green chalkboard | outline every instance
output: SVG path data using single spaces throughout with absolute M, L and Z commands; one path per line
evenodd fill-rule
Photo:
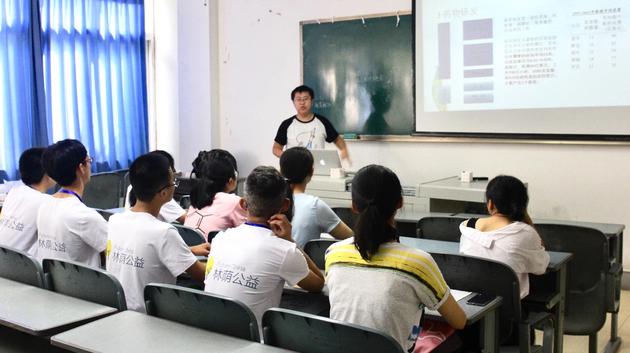
M 314 111 L 329 118 L 338 131 L 342 133 L 354 133 L 366 135 L 409 135 L 413 130 L 413 105 L 412 24 L 411 15 L 387 16 L 319 23 L 302 23 L 303 83 L 315 89 Z

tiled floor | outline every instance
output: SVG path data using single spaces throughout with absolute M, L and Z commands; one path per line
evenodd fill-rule
M 619 350 L 620 353 L 630 353 L 630 291 L 626 290 L 621 292 L 621 303 L 619 315 L 619 335 L 622 340 L 622 344 Z M 564 353 L 588 353 L 588 336 L 572 336 L 564 335 Z M 598 332 L 598 352 L 603 352 L 604 348 L 608 341 L 610 336 L 610 314 L 608 314 L 608 318 L 606 323 L 602 329 Z

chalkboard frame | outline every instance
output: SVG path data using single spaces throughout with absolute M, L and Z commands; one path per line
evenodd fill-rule
M 412 78 L 411 82 L 412 88 L 412 105 L 415 99 L 415 76 L 413 60 L 414 60 L 414 49 L 413 44 L 414 40 L 414 19 L 412 15 L 412 11 L 406 10 L 402 10 L 394 12 L 377 13 L 371 14 L 336 17 L 305 20 L 299 22 L 300 52 L 300 74 L 302 85 L 304 82 L 304 66 L 303 33 L 304 25 L 334 23 L 344 21 L 350 21 L 365 20 L 384 17 L 407 16 L 411 16 L 412 43 L 410 43 L 412 56 L 412 61 L 411 72 Z M 384 141 L 394 139 L 401 137 L 406 138 L 413 136 L 415 128 L 415 108 L 412 106 L 411 113 L 408 122 L 410 127 L 409 131 L 403 134 L 389 135 L 382 134 L 378 135 L 362 134 L 357 134 L 356 141 L 365 140 L 379 140 Z
M 630 135 L 585 134 L 553 134 L 531 133 L 503 133 L 439 132 L 419 131 L 414 121 L 414 131 L 411 135 L 415 137 L 437 138 L 437 141 L 450 142 L 460 139 L 465 139 L 482 140 L 509 140 L 509 142 L 522 142 L 529 139 L 531 143 L 553 143 L 562 144 L 568 141 L 574 141 L 580 144 L 598 144 L 599 141 L 606 145 L 611 143 L 615 144 L 626 145 L 630 144 Z M 412 61 L 414 80 L 413 90 L 412 94 L 414 103 L 413 110 L 414 119 L 417 113 L 415 104 L 417 91 L 415 79 L 416 65 L 416 28 L 417 2 L 423 0 L 412 0 L 412 43 L 413 47 L 412 52 L 413 57 Z M 446 140 L 440 140 L 439 138 L 448 138 Z

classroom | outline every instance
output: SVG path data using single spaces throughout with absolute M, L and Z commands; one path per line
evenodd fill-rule
M 327 25 L 349 21 L 369 23 L 371 18 L 417 15 L 426 0 L 273 0 L 257 1 L 235 0 L 124 0 L 141 7 L 144 14 L 144 59 L 146 93 L 145 122 L 116 137 L 112 129 L 101 133 L 95 124 L 90 132 L 51 133 L 48 144 L 67 138 L 75 138 L 92 147 L 86 139 L 101 141 L 98 156 L 112 165 L 120 163 L 122 167 L 109 169 L 128 169 L 134 159 L 149 151 L 164 150 L 174 156 L 175 170 L 188 176 L 200 151 L 222 149 L 230 152 L 238 163 L 239 192 L 246 177 L 258 166 L 272 166 L 280 170 L 279 160 L 271 151 L 280 122 L 296 113 L 290 94 L 295 87 L 301 85 L 309 68 L 304 66 L 303 25 Z M 417 134 L 418 102 L 408 109 L 416 114 L 405 118 L 412 122 L 409 133 L 364 138 L 338 130 L 344 136 L 350 160 L 342 160 L 342 168 L 353 173 L 367 165 L 376 164 L 389 168 L 397 175 L 405 191 L 410 188 L 420 193 L 423 184 L 457 176 L 465 170 L 477 177 L 514 176 L 526 183 L 529 200 L 527 211 L 533 220 L 555 220 L 617 226 L 621 290 L 615 291 L 621 304 L 614 320 L 610 310 L 591 351 L 588 335 L 564 335 L 563 345 L 553 347 L 555 352 L 630 352 L 630 249 L 623 245 L 623 228 L 630 223 L 630 184 L 626 179 L 630 172 L 630 123 L 605 116 L 609 112 L 617 118 L 628 112 L 630 87 L 627 82 L 620 86 L 626 90 L 616 93 L 625 104 L 607 104 L 601 109 L 593 103 L 587 117 L 604 119 L 584 128 L 586 137 L 558 138 L 544 136 L 544 131 L 525 131 L 526 137 L 491 133 L 437 134 Z M 177 331 L 169 326 L 130 315 L 127 310 L 122 313 L 99 312 L 94 327 L 102 331 L 117 327 L 116 315 L 129 315 L 124 320 L 125 325 L 146 325 L 155 331 L 150 340 Z M 276 351 L 263 344 L 253 346 L 227 339 L 225 335 L 212 333 L 212 338 L 219 342 L 215 351 Z M 123 145 L 136 138 L 122 162 L 107 153 L 102 141 Z M 420 194 L 407 197 L 416 210 L 403 209 L 416 222 L 415 213 L 436 211 L 413 203 Z M 629 7 L 620 0 L 605 0 L 622 8 L 620 20 L 630 25 Z M 575 121 L 563 120 L 555 126 L 562 135 L 572 135 Z M 194 351 L 193 343 L 207 339 L 201 329 L 189 343 L 183 342 L 180 351 Z M 0 129 L 3 148 L 14 150 L 7 132 L 12 127 L 8 123 Z M 311 192 L 330 203 L 331 207 L 350 206 L 349 195 L 338 204 L 327 200 L 332 193 Z M 47 336 L 18 329 L 16 347 L 31 336 Z M 0 339 L 6 335 L 6 327 L 17 328 L 0 315 Z M 410 79 L 419 98 L 422 84 L 416 71 Z M 69 345 L 53 347 L 46 340 L 44 348 L 83 351 Z M 69 330 L 63 339 L 77 339 L 85 326 L 78 326 L 75 336 Z M 620 58 L 630 55 L 627 40 L 619 51 Z M 610 350 L 611 327 L 619 337 Z M 485 205 L 484 190 L 480 190 L 478 203 Z M 543 333 L 537 329 L 536 342 L 541 345 Z M 56 3 L 52 0 L 28 0 L 32 3 Z M 443 2 L 462 9 L 457 0 Z M 577 125 L 586 116 L 576 114 Z M 22 145 L 18 153 L 35 145 Z M 69 305 L 82 306 L 64 297 Z M 456 216 L 457 211 L 439 209 Z M 598 2 L 581 0 L 587 6 Z M 336 149 L 330 142 L 325 149 Z M 316 96 L 329 94 L 318 90 Z M 3 300 L 0 290 L 0 313 Z M 0 170 L 9 169 L 2 163 Z M 493 3 L 489 0 L 474 3 Z M 12 166 L 17 170 L 15 157 Z

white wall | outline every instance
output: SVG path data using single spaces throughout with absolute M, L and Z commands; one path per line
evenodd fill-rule
M 273 138 L 280 121 L 294 113 L 289 97 L 290 90 L 301 83 L 299 22 L 303 20 L 405 11 L 411 11 L 410 0 L 321 0 L 317 1 L 295 0 L 273 0 L 259 1 L 237 0 L 218 0 L 218 13 L 210 14 L 218 17 L 218 65 L 209 71 L 218 71 L 220 87 L 218 91 L 219 111 L 219 142 L 212 144 L 232 151 L 238 159 L 240 169 L 243 175 L 259 164 L 277 165 L 277 160 L 271 153 Z M 491 177 L 500 173 L 513 174 L 529 183 L 531 202 L 530 211 L 534 217 L 630 224 L 630 162 L 629 147 L 618 146 L 534 145 L 527 144 L 368 142 L 357 141 L 348 143 L 355 168 L 371 163 L 383 164 L 395 170 L 406 185 L 458 174 L 463 169 L 472 170 L 475 175 Z M 207 124 L 208 114 L 200 114 L 181 121 L 181 131 L 190 131 L 198 124 Z M 205 77 L 191 77 L 189 81 L 179 83 L 188 86 L 202 85 Z M 182 132 L 181 149 L 188 148 L 187 144 L 195 142 L 187 136 L 198 136 L 196 132 L 191 135 Z M 624 262 L 630 269 L 630 251 L 626 251 Z M 191 42 L 190 46 L 202 46 L 205 42 Z M 210 47 L 212 53 L 217 47 Z
M 167 150 L 173 155 L 178 170 L 189 171 L 191 162 L 200 150 L 212 149 L 212 140 L 218 141 L 218 119 L 213 120 L 211 116 L 218 116 L 218 77 L 217 64 L 218 56 L 217 47 L 218 36 L 216 11 L 217 1 L 199 0 L 154 0 L 155 18 L 155 42 L 156 82 L 155 115 L 156 127 L 155 139 L 151 147 Z

